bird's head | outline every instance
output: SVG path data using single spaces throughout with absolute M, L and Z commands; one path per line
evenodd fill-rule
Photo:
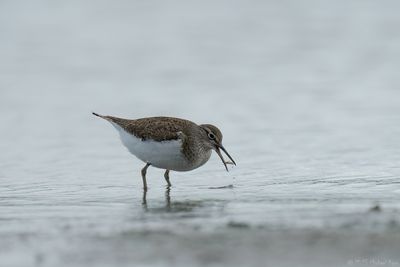
M 236 163 L 223 146 L 222 143 L 223 136 L 221 132 L 216 126 L 209 124 L 203 124 L 199 126 L 205 131 L 206 135 L 204 138 L 205 145 L 209 148 L 215 150 L 218 155 L 221 159 L 227 171 L 228 171 L 227 164 L 232 164 L 236 165 Z M 226 162 L 223 157 L 221 153 L 221 150 L 228 156 L 231 161 L 232 162 Z

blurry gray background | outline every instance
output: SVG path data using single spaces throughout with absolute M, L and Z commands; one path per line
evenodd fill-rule
M 100 1 L 0 1 L 0 266 L 131 266 L 137 264 L 144 266 L 219 266 L 229 264 L 248 266 L 347 266 L 363 266 L 368 263 L 400 264 L 398 252 L 400 213 L 400 123 L 400 5 L 397 1 Z M 92 111 L 104 114 L 132 118 L 161 115 L 181 117 L 200 123 L 214 123 L 223 130 L 225 146 L 239 165 L 227 174 L 216 155 L 205 166 L 190 173 L 170 173 L 174 188 L 166 192 L 161 170 L 149 169 L 147 204 L 143 204 L 139 171 L 144 165 L 123 148 L 114 129 L 91 115 Z M 377 212 L 369 211 L 375 204 L 380 206 Z

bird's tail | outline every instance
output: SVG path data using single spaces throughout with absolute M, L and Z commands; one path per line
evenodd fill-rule
M 108 116 L 101 115 L 97 113 L 93 112 L 92 113 L 92 114 L 103 119 L 107 120 L 108 121 L 112 121 L 110 117 Z
M 123 130 L 122 129 L 126 130 L 125 128 L 128 123 L 129 125 L 129 120 L 124 119 L 116 117 L 110 116 L 101 115 L 97 113 L 93 112 L 92 113 L 92 114 L 105 120 L 109 122 L 119 131 Z
M 91 113 L 94 115 L 102 118 L 105 117 L 97 113 L 93 112 Z

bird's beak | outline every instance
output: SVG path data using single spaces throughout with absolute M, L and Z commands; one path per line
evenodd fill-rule
M 233 159 L 222 145 L 223 144 L 218 144 L 215 146 L 215 150 L 218 155 L 221 159 L 227 171 L 228 171 L 227 163 L 228 164 L 232 164 L 236 165 L 235 161 Z M 223 157 L 220 150 L 221 150 L 228 156 L 231 161 L 232 162 L 226 162 Z

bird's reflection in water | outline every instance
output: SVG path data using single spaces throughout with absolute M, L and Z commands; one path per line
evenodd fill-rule
M 171 199 L 170 195 L 171 187 L 169 186 L 167 186 L 165 192 L 165 210 L 168 211 L 170 210 L 171 206 Z M 148 211 L 147 198 L 147 190 L 143 190 L 142 201 L 143 210 Z
M 146 212 L 159 213 L 167 212 L 176 213 L 188 213 L 193 212 L 194 209 L 204 206 L 202 200 L 171 201 L 171 187 L 166 187 L 165 194 L 165 204 L 160 206 L 156 203 L 152 205 L 148 203 L 147 198 L 147 190 L 143 190 L 142 203 L 143 210 Z

